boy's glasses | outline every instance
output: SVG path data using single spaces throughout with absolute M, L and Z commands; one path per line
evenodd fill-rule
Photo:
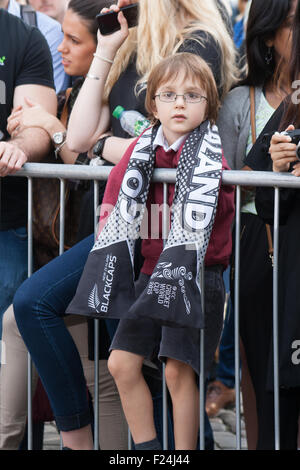
M 161 102 L 172 103 L 170 102 L 175 102 L 177 99 L 177 97 L 182 96 L 185 102 L 192 103 L 198 103 L 202 101 L 207 100 L 207 97 L 200 95 L 199 93 L 189 92 L 182 94 L 177 94 L 174 92 L 162 92 L 153 96 L 155 97 L 153 98 L 158 97 Z

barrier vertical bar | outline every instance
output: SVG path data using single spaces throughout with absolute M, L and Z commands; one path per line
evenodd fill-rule
M 199 433 L 200 431 L 199 440 L 199 446 L 200 450 L 205 450 L 205 376 L 204 363 L 205 365 L 204 356 L 205 336 L 204 329 L 200 329 L 200 339 L 199 352 L 200 356 L 199 361 L 200 368 L 199 383 Z M 205 311 L 205 286 L 204 261 L 201 270 L 200 284 L 201 286 L 201 304 L 203 315 Z
M 63 254 L 64 250 L 65 226 L 65 181 L 64 179 L 60 179 L 60 219 L 59 240 L 59 255 Z
M 279 241 L 279 188 L 275 186 L 274 191 L 274 229 L 273 236 L 274 240 L 273 245 L 274 245 L 273 262 L 274 263 L 273 270 L 273 346 L 274 368 L 274 414 L 275 436 L 275 450 L 280 450 L 280 414 L 279 391 L 279 366 L 278 343 L 278 263 Z
M 163 365 L 163 381 L 162 385 L 163 405 L 163 449 L 168 451 L 168 411 L 167 394 L 167 390 L 165 374 L 165 362 Z M 169 227 L 170 221 L 169 221 L 168 198 L 168 184 L 163 182 L 163 222 L 162 231 L 163 245 L 165 246 L 169 231 Z
M 99 319 L 94 319 L 94 450 L 99 450 Z M 94 227 L 95 241 L 97 236 L 97 227 L 98 221 L 97 214 L 99 203 L 99 182 L 96 180 L 94 180 Z
M 33 445 L 32 432 L 32 362 L 30 354 L 28 352 L 27 363 L 27 397 L 28 419 L 27 446 L 28 450 L 32 450 Z M 33 204 L 32 199 L 32 178 L 28 176 L 28 218 L 27 222 L 28 238 L 28 277 L 32 276 L 33 268 L 33 245 L 32 222 L 32 208 Z
M 60 179 L 60 215 L 59 236 L 59 255 L 63 254 L 64 250 L 65 227 L 65 180 L 61 178 Z M 60 448 L 62 451 L 63 445 L 62 435 L 60 433 Z
M 236 188 L 236 220 L 235 243 L 235 261 L 234 302 L 234 316 L 235 328 L 234 332 L 235 356 L 235 382 L 236 404 L 236 450 L 241 450 L 241 427 L 240 404 L 240 365 L 239 342 L 239 297 L 240 263 L 240 248 L 241 212 L 241 188 L 238 184 Z

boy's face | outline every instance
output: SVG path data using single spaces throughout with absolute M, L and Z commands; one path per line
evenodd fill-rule
M 189 78 L 185 77 L 183 73 L 179 73 L 176 79 L 166 81 L 160 84 L 156 91 L 153 106 L 153 115 L 162 123 L 164 135 L 170 146 L 179 138 L 188 133 L 201 124 L 206 118 L 207 100 L 204 98 L 206 94 L 199 83 Z M 171 92 L 180 95 L 186 94 L 187 99 L 195 99 L 196 94 L 202 97 L 199 102 L 189 102 L 182 96 L 177 96 L 176 100 L 172 102 L 163 102 L 158 95 L 167 92 L 169 96 Z

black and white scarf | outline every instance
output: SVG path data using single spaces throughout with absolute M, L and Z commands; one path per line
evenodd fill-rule
M 168 238 L 147 286 L 136 301 L 134 291 L 134 249 L 135 241 L 139 236 L 150 184 L 155 164 L 155 151 L 153 144 L 157 131 L 157 127 L 151 128 L 141 135 L 136 144 L 123 179 L 117 202 L 109 218 L 97 239 L 90 253 L 74 298 L 68 307 L 67 313 L 84 315 L 100 318 L 152 318 L 165 325 L 201 328 L 204 326 L 201 304 L 200 271 L 207 249 L 216 212 L 222 169 L 222 150 L 218 129 L 207 121 L 191 132 L 184 143 L 177 168 L 175 190 L 172 207 L 171 226 Z

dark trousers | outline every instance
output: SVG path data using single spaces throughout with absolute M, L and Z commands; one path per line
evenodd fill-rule
M 241 252 L 240 275 L 240 335 L 244 346 L 250 374 L 255 392 L 258 423 L 258 437 L 257 450 L 274 449 L 275 444 L 274 429 L 274 406 L 273 393 L 270 389 L 269 377 L 273 375 L 271 356 L 272 352 L 273 308 L 273 270 L 271 261 L 268 254 L 268 244 L 265 224 L 258 216 L 241 213 Z M 280 391 L 280 413 L 281 449 L 297 449 L 297 442 L 300 390 L 287 388 Z M 231 292 L 235 291 L 231 285 Z

